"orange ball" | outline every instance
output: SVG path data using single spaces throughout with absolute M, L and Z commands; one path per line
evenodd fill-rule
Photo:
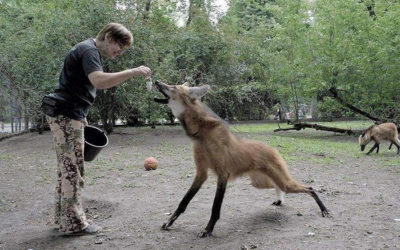
M 153 157 L 150 157 L 146 158 L 144 163 L 144 167 L 147 171 L 152 170 L 156 170 L 158 166 L 158 161 Z

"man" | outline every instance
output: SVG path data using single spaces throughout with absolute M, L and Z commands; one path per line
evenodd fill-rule
M 93 103 L 96 96 L 96 89 L 106 89 L 116 86 L 134 76 L 143 76 L 149 79 L 151 72 L 150 68 L 143 66 L 113 73 L 103 72 L 101 57 L 113 58 L 122 54 L 126 48 L 132 44 L 133 40 L 132 34 L 123 25 L 116 23 L 110 23 L 104 27 L 94 39 L 91 38 L 79 43 L 72 48 L 67 55 L 53 96 L 60 101 L 56 112 L 47 112 L 47 119 L 53 134 L 58 163 L 58 179 L 56 190 L 55 222 L 60 232 L 76 234 L 93 234 L 101 231 L 101 227 L 89 222 L 82 207 L 81 194 L 84 184 L 84 160 L 83 153 L 84 145 L 83 130 L 87 123 L 86 118 L 89 108 Z

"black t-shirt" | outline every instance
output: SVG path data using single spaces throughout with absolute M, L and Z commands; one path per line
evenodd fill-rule
M 88 78 L 89 74 L 95 71 L 103 71 L 101 57 L 93 39 L 88 39 L 79 43 L 70 50 L 65 59 L 63 68 L 60 75 L 58 84 L 55 89 L 55 94 L 58 95 L 67 100 L 66 107 L 63 109 L 62 114 L 76 120 L 83 120 L 87 115 L 90 107 L 93 103 L 96 96 L 96 89 L 90 82 Z

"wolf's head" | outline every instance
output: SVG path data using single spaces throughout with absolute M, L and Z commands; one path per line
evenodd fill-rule
M 368 129 L 367 131 L 366 131 L 362 134 L 359 136 L 359 142 L 361 149 L 361 151 L 364 151 L 366 145 L 371 141 L 370 132 Z
M 171 109 L 174 116 L 178 118 L 184 113 L 188 105 L 199 99 L 205 95 L 209 91 L 210 87 L 209 85 L 204 85 L 200 87 L 190 87 L 187 83 L 180 85 L 168 85 L 160 81 L 156 81 L 155 84 L 156 88 L 164 95 L 165 99 L 154 98 L 154 101 L 164 104 L 167 104 Z

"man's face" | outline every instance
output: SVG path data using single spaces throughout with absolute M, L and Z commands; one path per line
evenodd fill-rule
M 105 51 L 107 56 L 112 59 L 118 56 L 122 55 L 126 48 L 127 47 L 122 44 L 111 40 L 105 41 L 107 42 L 106 51 Z

